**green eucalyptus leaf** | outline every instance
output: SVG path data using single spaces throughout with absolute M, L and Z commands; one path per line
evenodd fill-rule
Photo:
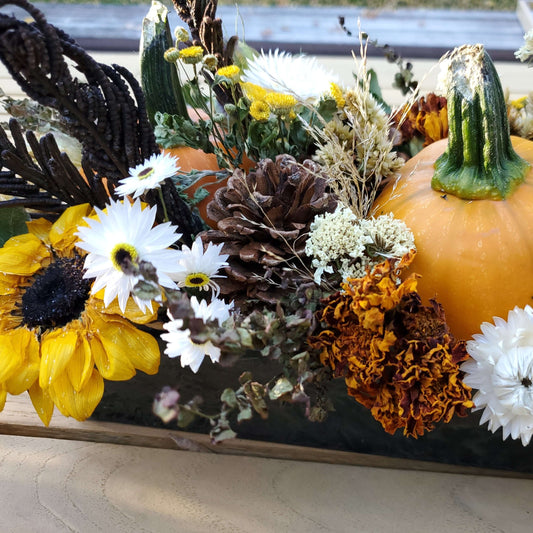
M 242 409 L 239 413 L 237 417 L 237 421 L 240 422 L 245 420 L 249 420 L 252 418 L 253 414 L 251 407 L 247 406 L 247 407 Z
M 13 207 L 11 208 L 4 208 L 0 209 L 0 246 L 3 246 L 8 239 L 16 235 L 28 233 L 26 222 L 30 219 L 27 213 L 23 208 L 17 207 Z
M 214 431 L 210 434 L 214 442 L 217 443 L 230 439 L 234 438 L 238 435 L 230 428 L 227 428 L 219 432 Z
M 275 400 L 288 393 L 292 391 L 294 387 L 292 383 L 285 377 L 280 377 L 282 378 L 278 379 L 274 387 L 269 391 L 269 395 L 270 399 Z
M 195 415 L 186 409 L 180 409 L 177 419 L 177 423 L 178 427 L 182 428 L 186 428 L 187 427 L 193 422 L 196 417 Z
M 238 406 L 237 398 L 234 390 L 230 389 L 231 388 L 227 388 L 222 392 L 221 397 L 221 401 L 229 406 L 229 407 L 234 408 Z

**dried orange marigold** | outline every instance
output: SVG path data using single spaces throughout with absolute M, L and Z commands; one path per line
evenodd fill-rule
M 400 262 L 386 261 L 362 278 L 350 280 L 343 285 L 343 290 L 326 299 L 318 317 L 325 328 L 310 340 L 310 345 L 320 351 L 322 363 L 331 366 L 337 376 L 345 378 L 349 395 L 371 410 L 372 415 L 380 422 L 386 431 L 392 433 L 403 427 L 404 434 L 416 437 L 431 429 L 440 421 L 449 422 L 455 413 L 463 417 L 472 405 L 470 388 L 463 384 L 459 363 L 467 358 L 464 342 L 456 342 L 449 332 L 442 309 L 438 303 L 432 301 L 430 306 L 423 306 L 416 290 L 416 277 L 412 275 L 400 284 L 399 272 L 409 264 L 414 256 L 413 251 Z
M 447 101 L 445 97 L 439 96 L 433 93 L 429 93 L 415 101 L 409 109 L 404 108 L 394 115 L 394 119 L 397 123 L 397 130 L 400 135 L 398 144 L 408 142 L 415 137 L 422 137 L 424 147 L 448 136 L 448 128 Z M 400 124 L 401 118 L 405 114 L 405 119 Z

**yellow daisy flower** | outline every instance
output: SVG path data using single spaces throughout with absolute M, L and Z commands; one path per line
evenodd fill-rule
M 288 116 L 291 111 L 293 110 L 297 103 L 296 97 L 288 94 L 276 93 L 272 92 L 266 94 L 265 101 L 269 106 L 272 112 L 277 115 L 282 116 Z
M 169 47 L 164 53 L 164 60 L 170 63 L 176 63 L 180 58 L 180 51 L 175 47 Z
M 251 101 L 260 100 L 264 100 L 267 93 L 266 89 L 252 83 L 248 82 L 241 82 L 241 87 L 246 97 Z
M 330 85 L 330 93 L 333 98 L 335 101 L 338 109 L 341 109 L 345 107 L 346 101 L 344 97 L 342 89 L 335 83 L 333 81 Z
M 139 323 L 145 323 L 153 319 L 156 315 L 142 315 L 135 304 L 128 305 L 123 316 L 114 304 L 106 308 L 98 295 L 90 295 L 90 281 L 83 279 L 83 260 L 74 247 L 78 226 L 93 208 L 88 204 L 68 208 L 54 224 L 43 219 L 28 223 L 29 234 L 11 237 L 0 250 L 0 410 L 4 409 L 7 393 L 16 395 L 28 390 L 33 404 L 43 423 L 49 425 L 55 404 L 63 415 L 83 420 L 90 416 L 100 401 L 104 388 L 103 380 L 127 380 L 134 376 L 137 369 L 155 375 L 159 366 L 160 355 L 157 341 L 150 335 L 139 330 L 126 318 Z
M 179 56 L 182 61 L 187 64 L 196 64 L 202 61 L 204 51 L 201 46 L 190 46 L 179 51 Z
M 228 66 L 222 67 L 217 70 L 217 75 L 225 77 L 229 79 L 234 83 L 238 81 L 241 71 L 239 67 L 235 65 L 230 65 Z
M 249 112 L 253 119 L 260 121 L 266 121 L 270 116 L 270 107 L 265 101 L 261 100 L 256 100 L 251 103 L 250 107 Z

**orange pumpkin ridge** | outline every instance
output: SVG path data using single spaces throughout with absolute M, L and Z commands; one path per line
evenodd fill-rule
M 507 312 L 517 306 L 522 307 L 533 302 L 533 170 L 529 171 L 524 181 L 507 200 L 465 200 L 431 189 L 431 181 L 434 171 L 433 164 L 447 146 L 447 139 L 432 144 L 406 163 L 398 183 L 388 185 L 377 200 L 374 209 L 376 215 L 391 213 L 404 221 L 414 234 L 417 254 L 410 268 L 421 275 L 418 286 L 421 296 L 426 300 L 433 298 L 443 305 L 452 333 L 459 338 L 467 339 L 479 331 L 483 321 L 492 321 L 494 316 L 507 317 Z M 511 136 L 514 150 L 525 159 L 533 163 L 533 142 Z

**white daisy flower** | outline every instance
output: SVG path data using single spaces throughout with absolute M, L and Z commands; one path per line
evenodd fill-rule
M 88 226 L 79 226 L 77 234 L 80 240 L 76 246 L 88 252 L 85 261 L 86 272 L 84 278 L 95 278 L 92 288 L 93 294 L 105 288 L 104 303 L 107 307 L 117 296 L 120 309 L 124 312 L 128 298 L 140 277 L 123 272 L 124 261 L 130 260 L 134 265 L 144 260 L 152 264 L 155 268 L 160 286 L 175 288 L 176 284 L 170 277 L 176 266 L 180 251 L 168 248 L 182 236 L 176 233 L 176 227 L 167 222 L 153 227 L 156 215 L 156 207 L 142 209 L 139 199 L 133 205 L 128 202 L 112 201 L 105 211 L 95 208 L 98 218 L 84 218 Z M 151 302 L 132 296 L 142 312 L 151 307 Z
M 229 318 L 231 310 L 233 309 L 233 301 L 229 304 L 222 300 L 217 298 L 212 299 L 209 304 L 203 299 L 199 301 L 195 296 L 191 296 L 190 303 L 196 318 L 200 318 L 205 322 L 210 321 L 217 321 L 220 326 Z
M 161 182 L 168 178 L 174 176 L 180 169 L 177 158 L 168 154 L 153 154 L 141 164 L 129 169 L 129 176 L 119 181 L 120 185 L 115 189 L 115 193 L 121 196 L 133 195 L 134 200 L 145 192 L 160 187 Z
M 219 253 L 224 245 L 220 244 L 215 245 L 210 242 L 205 250 L 201 238 L 197 237 L 193 243 L 191 248 L 185 245 L 181 249 L 177 266 L 175 266 L 172 279 L 177 282 L 179 287 L 196 288 L 202 290 L 207 290 L 212 289 L 215 294 L 219 293 L 219 288 L 213 278 L 223 276 L 216 274 L 221 267 L 227 266 L 226 259 L 230 256 Z
M 316 58 L 303 55 L 292 55 L 277 49 L 273 52 L 269 51 L 267 55 L 263 50 L 259 55 L 248 61 L 241 77 L 241 81 L 251 83 L 272 92 L 281 93 L 288 93 L 294 96 L 300 101 L 315 100 L 326 94 L 330 93 L 331 83 L 338 83 L 338 78 L 318 63 Z
M 182 329 L 184 324 L 182 319 L 174 319 L 170 313 L 167 314 L 171 320 L 162 326 L 169 332 L 161 335 L 161 338 L 167 342 L 167 346 L 164 352 L 171 358 L 180 357 L 180 362 L 182 367 L 190 366 L 191 370 L 196 373 L 198 370 L 205 356 L 209 356 L 213 362 L 218 362 L 222 351 L 210 341 L 200 344 L 194 342 L 191 338 L 191 333 L 189 329 Z M 205 300 L 199 302 L 194 295 L 190 301 L 193 310 L 196 318 L 199 318 L 206 322 L 210 320 L 216 320 L 221 326 L 229 317 L 233 304 L 227 304 L 221 300 L 213 299 L 209 305 Z
M 463 383 L 477 390 L 473 399 L 475 406 L 474 410 L 484 409 L 480 422 L 482 424 L 488 421 L 488 429 L 494 432 L 502 426 L 504 441 L 509 435 L 514 439 L 520 438 L 524 446 L 528 445 L 533 434 L 533 309 L 527 305 L 524 309 L 516 308 L 509 312 L 507 322 L 501 318 L 494 318 L 494 324 L 486 322 L 481 325 L 482 334 L 476 334 L 467 344 L 467 350 L 471 359 L 462 364 L 461 368 L 466 374 Z

